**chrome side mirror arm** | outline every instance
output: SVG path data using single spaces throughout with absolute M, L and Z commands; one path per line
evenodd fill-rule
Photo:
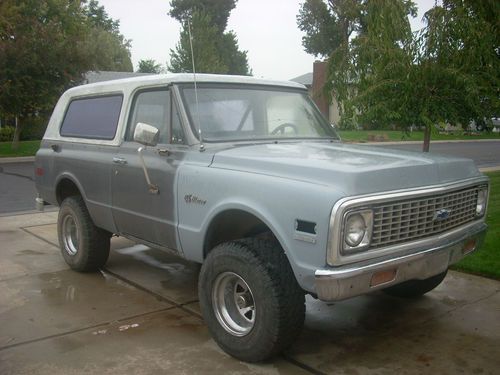
M 143 155 L 143 152 L 145 148 L 145 147 L 140 146 L 137 151 L 139 156 L 139 158 L 145 177 L 146 181 L 148 185 L 148 189 L 151 194 L 159 194 L 159 189 L 157 185 L 156 184 L 152 184 L 149 175 Z

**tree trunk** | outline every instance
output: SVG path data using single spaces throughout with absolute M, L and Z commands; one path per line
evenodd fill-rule
M 17 116 L 15 118 L 15 129 L 11 147 L 13 149 L 11 150 L 17 151 L 19 147 L 20 136 L 21 134 L 22 129 L 22 125 Z
M 431 129 L 430 126 L 426 125 L 424 131 L 424 139 L 422 152 L 429 152 L 430 146 L 431 133 Z

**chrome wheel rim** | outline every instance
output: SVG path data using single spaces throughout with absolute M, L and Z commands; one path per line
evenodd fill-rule
M 232 272 L 225 272 L 217 276 L 212 289 L 212 299 L 213 307 L 217 320 L 226 331 L 232 335 L 241 337 L 247 335 L 252 329 L 254 325 L 256 311 L 254 299 L 252 292 L 247 283 L 238 275 Z
M 79 238 L 78 228 L 74 219 L 71 215 L 68 215 L 63 218 L 62 232 L 64 247 L 65 250 L 69 255 L 74 256 L 78 252 L 78 248 Z

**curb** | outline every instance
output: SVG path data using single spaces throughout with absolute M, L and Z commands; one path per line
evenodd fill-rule
M 341 141 L 345 143 L 355 144 L 378 145 L 390 145 L 407 144 L 411 145 L 416 144 L 423 144 L 423 140 L 421 141 L 398 141 L 376 142 L 370 142 L 348 141 Z M 463 143 L 470 142 L 468 143 L 477 142 L 500 142 L 500 138 L 498 139 L 487 139 L 465 140 L 441 140 L 431 141 L 430 145 L 435 144 L 458 143 Z
M 30 210 L 18 211 L 10 212 L 0 213 L 0 218 L 9 217 L 19 216 L 24 215 L 28 215 L 43 214 L 47 213 L 56 212 L 59 210 L 59 207 L 50 206 L 50 207 L 44 209 L 44 211 L 39 211 L 35 209 L 34 210 Z
M 26 156 L 24 157 L 0 157 L 0 164 L 12 163 L 27 162 L 33 162 L 35 161 L 35 157 L 33 156 Z
M 493 172 L 500 171 L 500 166 L 493 166 L 491 167 L 485 167 L 479 168 L 480 172 Z

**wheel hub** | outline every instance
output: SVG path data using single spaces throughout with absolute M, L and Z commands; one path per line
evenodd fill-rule
M 62 232 L 64 248 L 69 255 L 74 256 L 78 251 L 79 236 L 78 229 L 77 225 L 74 219 L 71 215 L 67 215 L 64 219 L 62 225 Z
M 248 285 L 242 277 L 232 272 L 225 272 L 217 276 L 212 289 L 212 300 L 214 312 L 217 319 L 221 325 L 226 331 L 235 336 L 244 336 L 248 334 L 254 326 L 256 313 L 255 304 L 252 292 Z

